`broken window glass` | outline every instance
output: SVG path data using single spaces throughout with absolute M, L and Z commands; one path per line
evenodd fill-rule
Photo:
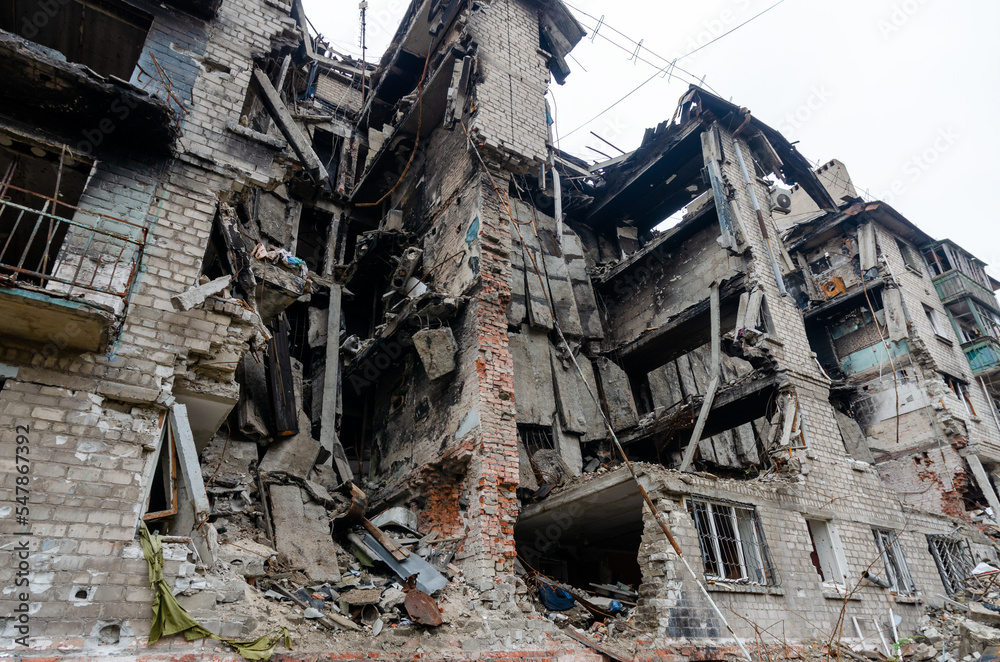
M 699 536 L 699 541 L 706 577 L 710 580 L 758 585 L 777 585 L 778 583 L 770 558 L 759 517 L 754 506 L 743 504 L 690 498 L 688 502 Z
M 952 270 L 952 266 L 947 254 L 947 252 L 943 246 L 937 246 L 937 247 L 926 249 L 923 252 L 927 265 L 933 275 L 937 276 Z
M 889 585 L 891 591 L 900 595 L 911 595 L 915 593 L 916 589 L 911 577 L 901 548 L 898 542 L 899 532 L 881 529 L 873 529 L 876 544 L 885 572 L 885 578 Z

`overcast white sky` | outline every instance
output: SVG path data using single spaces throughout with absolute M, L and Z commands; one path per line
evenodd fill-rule
M 934 237 L 952 239 L 992 265 L 993 275 L 1000 275 L 1000 224 L 992 208 L 998 188 L 995 157 L 1000 151 L 998 132 L 990 128 L 1000 106 L 1000 3 L 995 0 L 841 0 L 837 2 L 786 0 L 770 11 L 678 63 L 724 97 L 749 108 L 757 118 L 782 131 L 813 163 L 838 158 L 846 165 L 857 187 L 885 200 Z M 579 11 L 606 20 L 593 43 L 587 36 L 572 53 L 570 76 L 565 86 L 551 85 L 562 149 L 591 160 L 602 160 L 588 145 L 614 156 L 615 152 L 588 132 L 594 131 L 626 151 L 636 148 L 645 129 L 669 118 L 692 77 L 680 72 L 670 78 L 657 77 L 601 118 L 566 136 L 651 76 L 670 59 L 680 57 L 771 6 L 776 0 L 623 1 L 569 0 L 581 24 L 592 34 L 596 22 Z M 318 30 L 344 52 L 359 55 L 359 13 L 357 0 L 304 0 L 307 14 Z M 408 4 L 402 0 L 368 0 L 368 60 L 378 61 Z M 640 57 L 653 64 L 630 60 L 630 55 L 604 37 L 632 50 L 641 39 Z

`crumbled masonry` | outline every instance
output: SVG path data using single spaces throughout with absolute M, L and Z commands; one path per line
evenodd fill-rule
M 949 240 L 935 240 L 886 203 L 862 198 L 838 159 L 816 168 L 784 136 L 746 109 L 693 85 L 632 152 L 595 164 L 562 152 L 554 144 L 545 93 L 571 75 L 568 56 L 585 32 L 561 0 L 413 0 L 387 51 L 374 66 L 341 54 L 312 32 L 299 0 L 73 0 L 46 8 L 18 0 L 0 16 L 0 529 L 0 656 L 29 660 L 239 660 L 221 641 L 259 642 L 270 659 L 672 661 L 796 658 L 972 662 L 1000 654 L 1000 386 L 1000 308 L 983 262 Z M 163 547 L 159 606 L 167 589 L 206 637 L 161 636 L 140 531 L 144 524 Z M 294 651 L 267 635 L 288 631 Z

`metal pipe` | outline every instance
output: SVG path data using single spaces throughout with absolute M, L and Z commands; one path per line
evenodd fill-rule
M 552 171 L 554 194 L 554 203 L 555 207 L 554 211 L 556 223 L 556 231 L 558 239 L 561 241 L 563 234 L 562 199 L 561 178 L 557 168 L 553 167 Z
M 753 188 L 752 182 L 741 151 L 738 140 L 734 137 L 733 144 L 744 179 L 746 187 L 752 202 L 761 232 L 763 236 L 774 275 L 778 286 L 779 292 L 782 296 L 786 296 L 787 292 L 778 266 L 774 256 L 766 226 L 760 206 Z

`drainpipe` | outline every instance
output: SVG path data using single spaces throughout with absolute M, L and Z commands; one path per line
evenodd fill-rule
M 562 194 L 561 187 L 561 178 L 553 160 L 552 174 L 554 193 L 554 212 L 556 224 L 556 229 L 557 237 L 560 241 L 560 247 L 563 234 Z
M 774 275 L 776 279 L 779 291 L 782 296 L 787 296 L 787 291 L 784 285 L 783 280 L 772 250 L 769 236 L 761 209 L 752 185 L 752 181 L 745 163 L 738 140 L 734 136 L 733 144 L 744 179 L 746 187 L 752 202 L 758 222 L 761 231 L 764 239 Z

